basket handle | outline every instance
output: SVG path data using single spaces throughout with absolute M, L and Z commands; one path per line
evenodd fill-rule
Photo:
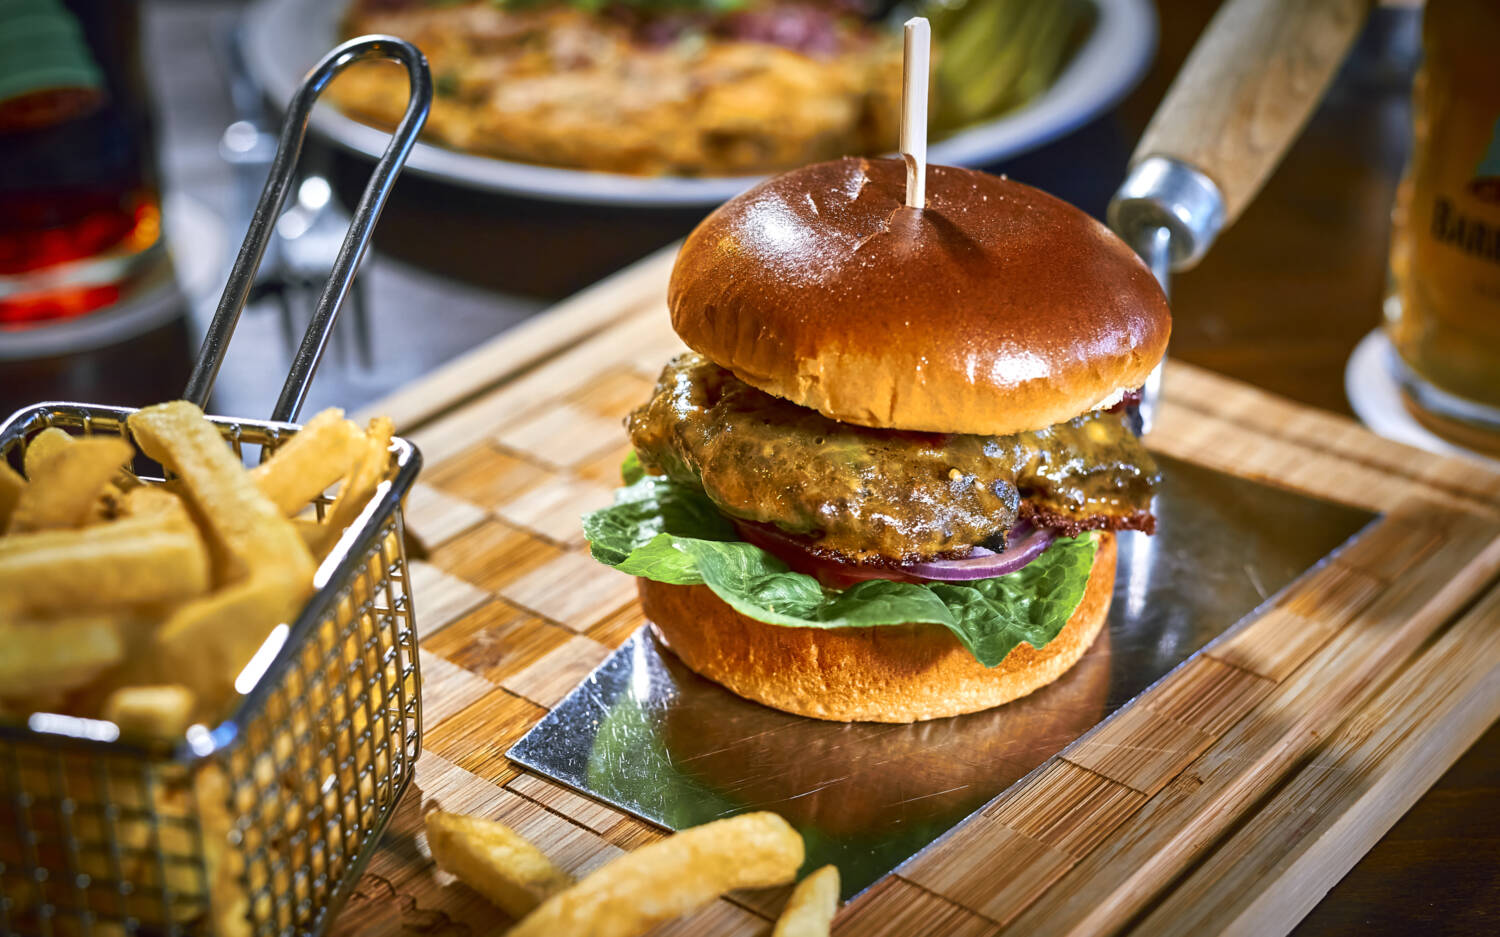
M 367 248 L 374 227 L 396 178 L 427 118 L 434 90 L 426 58 L 413 44 L 393 36 L 373 35 L 350 40 L 333 49 L 310 71 L 289 104 L 268 177 L 183 396 L 200 407 L 205 406 L 279 213 L 289 190 L 313 105 L 332 78 L 356 61 L 379 58 L 396 61 L 406 68 L 410 82 L 409 101 L 404 115 L 366 185 L 270 419 L 287 423 L 296 419 L 331 332 L 332 325 Z

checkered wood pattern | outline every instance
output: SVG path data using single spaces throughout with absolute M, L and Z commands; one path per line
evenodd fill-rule
M 1388 513 L 1360 540 L 1192 659 L 842 911 L 834 931 L 842 935 L 928 935 L 1285 932 L 1500 712 L 1500 592 L 1500 476 L 1380 440 L 1340 417 L 1313 411 L 1185 365 L 1171 364 L 1154 447 L 1175 456 Z M 487 934 L 504 928 L 505 915 L 431 865 L 421 833 L 421 810 L 428 802 L 509 822 L 570 870 L 581 873 L 664 834 L 651 826 L 512 765 L 503 752 L 644 622 L 629 578 L 591 561 L 577 525 L 579 514 L 608 502 L 626 446 L 621 418 L 645 397 L 664 360 L 680 349 L 660 302 L 668 258 L 659 257 L 549 314 L 524 340 L 506 337 L 388 402 L 428 462 L 407 507 L 424 689 L 424 749 L 414 784 L 336 933 Z M 655 933 L 673 935 L 767 935 L 784 892 L 733 895 Z

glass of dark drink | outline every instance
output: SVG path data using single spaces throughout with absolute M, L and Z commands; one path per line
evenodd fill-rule
M 0 5 L 0 332 L 81 316 L 118 302 L 138 279 L 158 264 L 166 263 L 146 84 L 140 61 L 138 0 L 14 0 Z

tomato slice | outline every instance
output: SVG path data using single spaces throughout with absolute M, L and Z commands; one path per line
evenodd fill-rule
M 862 581 L 877 579 L 907 582 L 926 582 L 898 567 L 848 562 L 816 551 L 812 541 L 807 538 L 783 531 L 773 525 L 733 520 L 733 524 L 744 541 L 760 548 L 781 560 L 793 571 L 812 576 L 830 588 L 843 589 Z

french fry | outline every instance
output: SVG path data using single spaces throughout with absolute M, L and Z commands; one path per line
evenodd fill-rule
M 135 452 L 126 440 L 112 437 L 90 437 L 72 441 L 55 452 L 39 459 L 39 464 L 15 505 L 8 530 L 16 532 L 74 528 L 83 524 L 106 487 Z
M 532 844 L 507 826 L 498 822 L 436 810 L 426 813 L 424 820 L 430 851 L 436 863 L 516 919 L 526 915 L 542 901 L 572 884 L 574 880 Z
M 317 556 L 318 550 L 324 539 L 326 529 L 322 523 L 310 517 L 295 517 L 290 519 L 292 526 L 311 551 Z
M 0 539 L 0 593 L 10 597 L 20 608 L 41 612 L 110 609 L 122 605 L 179 600 L 204 593 L 209 587 L 208 558 L 200 538 L 190 524 L 185 526 L 160 518 L 127 518 L 81 530 L 47 531 L 9 535 Z
M 163 486 L 149 486 L 139 480 L 128 465 L 118 471 L 110 482 L 103 486 L 99 496 L 91 505 L 83 523 L 83 527 L 105 522 L 124 516 L 124 502 L 129 493 L 140 488 L 153 487 L 164 492 Z
M 46 620 L 13 620 L 0 625 L 0 693 L 9 698 L 49 697 L 67 692 L 83 685 L 124 657 L 124 646 L 116 620 L 109 616 L 88 616 Z
M 74 442 L 74 438 L 63 430 L 56 427 L 48 427 L 28 442 L 23 458 L 23 467 L 28 479 L 35 479 L 41 472 L 43 463 Z
M 6 530 L 15 506 L 26 487 L 27 481 L 4 461 L 0 461 L 0 531 Z
M 311 587 L 309 579 L 290 579 L 273 570 L 179 606 L 158 629 L 154 646 L 162 657 L 163 668 L 193 690 L 208 707 L 217 707 L 231 692 L 236 678 L 276 625 L 293 621 Z
M 218 592 L 178 607 L 161 627 L 155 641 L 168 669 L 197 693 L 205 706 L 218 706 L 232 689 L 235 679 L 275 625 L 293 620 L 310 589 L 315 562 L 296 530 L 256 485 L 213 427 L 191 403 L 179 401 L 141 409 L 129 418 L 130 428 L 142 450 L 178 474 L 178 488 L 193 506 L 215 548 L 217 580 L 229 584 Z
M 108 669 L 87 684 L 70 694 L 67 712 L 102 718 L 111 696 L 122 690 L 135 687 L 167 685 L 180 682 L 178 675 L 169 673 L 154 643 L 161 621 L 176 606 L 172 604 L 132 606 L 132 616 L 121 620 L 118 632 L 124 645 L 124 658 L 120 663 Z
M 347 475 L 323 524 L 324 530 L 315 553 L 322 556 L 332 549 L 347 528 L 365 507 L 386 473 L 393 428 L 391 421 L 384 417 L 371 418 L 365 443 L 355 463 Z
M 194 792 L 201 816 L 204 865 L 207 871 L 213 932 L 221 937 L 248 937 L 250 930 L 248 918 L 250 902 L 242 883 L 244 864 L 241 850 L 230 846 L 228 839 L 235 823 L 229 807 L 229 784 L 221 765 L 207 764 L 194 777 Z
M 509 937 L 549 937 L 560 934 L 588 934 L 592 937 L 636 937 L 656 925 L 692 912 L 732 889 L 774 886 L 792 882 L 805 857 L 801 836 L 780 816 L 765 811 L 718 820 L 681 832 L 614 859 L 568 889 L 548 898 L 509 932 Z
M 182 735 L 190 723 L 196 703 L 196 695 L 184 685 L 170 685 L 130 686 L 115 690 L 106 700 L 102 712 L 104 718 L 117 724 L 123 732 L 173 739 Z
M 176 473 L 180 491 L 194 507 L 196 516 L 202 520 L 215 560 L 216 581 L 223 583 L 240 582 L 260 573 L 272 573 L 279 582 L 310 582 L 315 568 L 314 560 L 299 536 L 274 504 L 257 488 L 242 465 L 225 444 L 217 429 L 204 418 L 199 408 L 184 400 L 140 409 L 128 418 L 129 428 L 144 452 Z
M 366 439 L 356 423 L 345 418 L 342 409 L 330 408 L 317 414 L 266 461 L 252 469 L 250 474 L 259 489 L 287 516 L 295 515 L 348 471 L 351 464 L 362 452 Z
M 162 519 L 173 525 L 193 525 L 192 519 L 180 497 L 161 485 L 142 485 L 123 494 L 121 500 L 121 512 L 126 517 L 149 517 Z
M 794 889 L 773 930 L 772 937 L 829 937 L 832 921 L 837 911 L 841 876 L 835 866 L 827 865 L 805 877 Z

